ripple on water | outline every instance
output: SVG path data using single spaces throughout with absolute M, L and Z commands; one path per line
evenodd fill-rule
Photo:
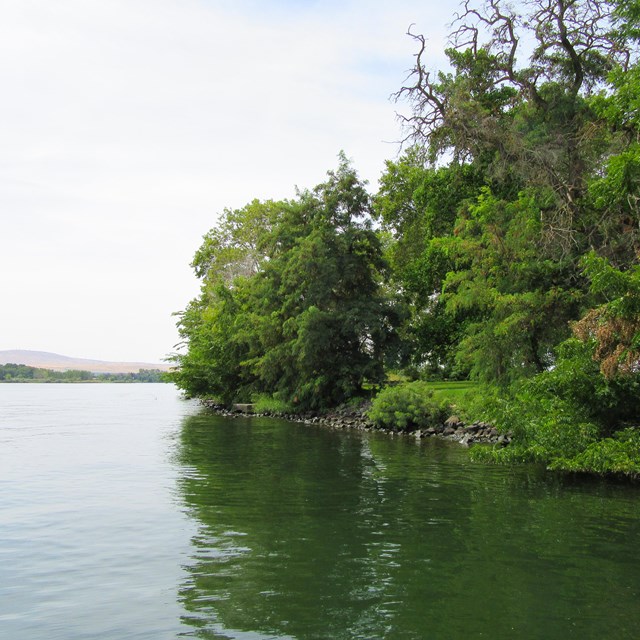
M 96 385 L 0 386 L 0 637 L 52 640 L 197 637 L 250 639 L 459 638 L 640 638 L 640 621 L 635 614 L 640 584 L 640 564 L 634 551 L 640 528 L 637 487 L 567 479 L 533 467 L 503 468 L 471 464 L 464 449 L 447 443 L 332 431 L 266 419 L 225 419 L 201 413 L 196 405 L 182 402 L 171 387 L 151 385 Z

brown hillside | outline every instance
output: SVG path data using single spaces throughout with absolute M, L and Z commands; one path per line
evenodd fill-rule
M 40 368 L 50 369 L 55 371 L 76 370 L 83 370 L 95 373 L 136 373 L 141 369 L 157 369 L 165 371 L 171 368 L 168 364 L 134 362 L 114 362 L 77 358 L 47 352 L 23 350 L 5 350 L 0 352 L 0 364 L 20 364 Z

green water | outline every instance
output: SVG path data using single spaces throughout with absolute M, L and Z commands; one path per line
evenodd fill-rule
M 189 623 L 201 627 L 200 637 L 225 637 L 224 630 L 260 633 L 253 637 L 332 638 L 640 638 L 640 564 L 636 550 L 640 538 L 639 495 L 636 489 L 597 482 L 572 482 L 529 467 L 514 470 L 471 464 L 464 449 L 434 440 L 418 445 L 412 440 L 339 433 L 263 419 L 226 421 L 211 417 L 192 417 L 184 422 L 180 442 L 180 463 L 193 469 L 180 483 L 188 513 L 201 524 L 193 542 L 195 563 L 180 592 Z
M 158 639 L 190 638 L 289 639 L 421 638 L 428 639 L 640 639 L 640 558 L 640 486 L 564 477 L 531 467 L 505 468 L 470 463 L 466 451 L 455 444 L 343 432 L 260 418 L 225 419 L 205 414 L 194 402 L 184 402 L 170 385 L 1 385 L 0 390 L 0 637 L 13 640 Z

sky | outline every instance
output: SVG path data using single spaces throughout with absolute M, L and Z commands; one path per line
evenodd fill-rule
M 429 67 L 443 69 L 448 26 L 458 5 L 457 1 L 377 0 L 0 0 L 0 349 L 33 349 L 102 360 L 161 362 L 179 342 L 174 315 L 199 293 L 199 284 L 189 265 L 203 237 L 226 207 L 238 208 L 252 200 L 292 198 L 296 186 L 308 189 L 323 181 L 328 170 L 336 168 L 342 149 L 374 193 L 386 160 L 396 158 L 401 131 L 395 112 L 408 108 L 390 101 L 412 67 L 415 45 L 405 33 L 411 24 L 427 37 Z

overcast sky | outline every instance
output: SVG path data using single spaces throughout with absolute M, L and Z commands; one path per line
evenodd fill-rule
M 0 349 L 36 349 L 95 359 L 158 362 L 172 351 L 178 339 L 173 312 L 181 310 L 199 289 L 189 264 L 202 238 L 225 207 L 240 207 L 252 199 L 292 197 L 295 186 L 312 187 L 322 181 L 342 148 L 374 192 L 386 159 L 395 158 L 400 131 L 390 94 L 399 88 L 412 64 L 415 46 L 405 32 L 411 23 L 428 38 L 433 69 L 442 68 L 447 27 L 458 4 L 455 0 L 436 3 L 413 0 L 0 0 Z

